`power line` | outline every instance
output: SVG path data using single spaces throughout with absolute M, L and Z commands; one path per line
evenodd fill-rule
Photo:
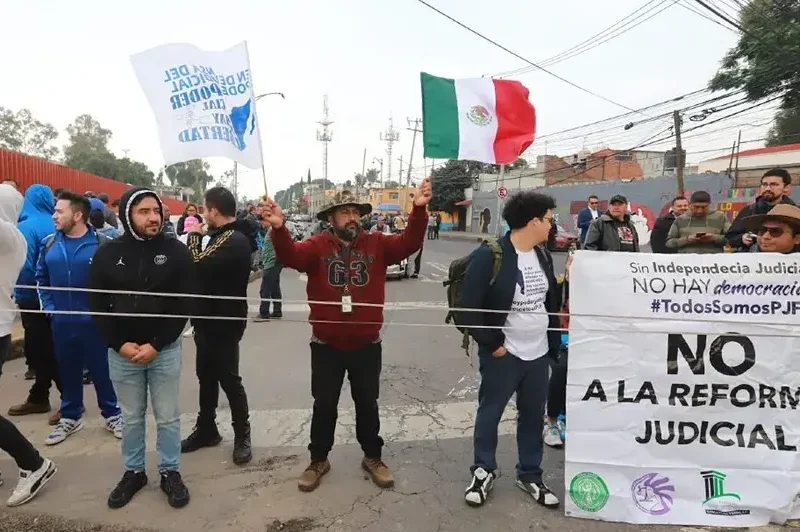
M 624 34 L 647 21 L 653 18 L 679 1 L 675 0 L 655 13 L 642 20 L 638 20 L 670 0 L 651 0 L 618 21 L 574 46 L 540 62 L 540 66 L 551 66 L 581 54 Z M 532 67 L 524 67 L 515 70 L 493 75 L 493 77 L 504 77 L 512 75 L 519 75 L 532 71 Z M 637 13 L 643 10 L 655 2 L 659 3 L 633 18 Z
M 682 0 L 678 5 L 691 12 L 714 23 L 715 24 L 733 33 L 738 34 L 736 30 L 726 25 L 698 10 L 692 5 L 687 3 L 686 4 L 682 3 L 685 1 L 687 2 L 690 0 Z
M 595 97 L 601 99 L 618 107 L 634 112 L 640 112 L 633 109 L 583 87 L 545 68 L 540 66 L 479 32 L 440 10 L 424 0 L 417 0 L 417 1 L 475 35 L 530 65 L 569 85 Z

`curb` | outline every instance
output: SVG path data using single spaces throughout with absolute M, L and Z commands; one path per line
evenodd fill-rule
M 484 235 L 472 233 L 452 233 L 444 231 L 441 231 L 439 235 L 440 239 L 453 240 L 476 242 L 481 242 L 490 235 Z
M 8 353 L 4 361 L 10 361 L 25 357 L 24 356 L 24 338 L 17 338 L 12 340 Z M 262 270 L 251 272 L 249 279 L 249 284 L 262 277 Z

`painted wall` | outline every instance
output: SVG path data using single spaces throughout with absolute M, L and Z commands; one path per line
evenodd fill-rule
M 576 232 L 576 223 L 577 215 L 586 205 L 586 200 L 590 194 L 597 195 L 601 201 L 601 209 L 605 209 L 607 199 L 616 194 L 623 194 L 629 201 L 629 209 L 638 231 L 641 244 L 649 243 L 651 230 L 657 217 L 666 213 L 676 192 L 676 184 L 673 176 L 664 176 L 645 180 L 626 183 L 620 182 L 606 182 L 568 186 L 544 187 L 536 190 L 553 196 L 557 202 L 556 215 L 557 222 L 566 230 Z M 752 202 L 755 196 L 755 189 L 732 189 L 730 179 L 724 174 L 693 174 L 685 177 L 686 196 L 697 190 L 706 190 L 711 196 L 714 207 L 726 213 L 732 221 L 742 207 Z M 475 191 L 473 195 L 472 219 L 468 225 L 472 232 L 494 235 L 501 210 L 495 192 L 481 192 Z M 792 194 L 795 200 L 800 200 L 800 192 L 796 192 Z M 792 187 L 794 192 L 799 187 Z

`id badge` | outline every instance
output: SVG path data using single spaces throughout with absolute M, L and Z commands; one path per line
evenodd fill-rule
M 352 299 L 352 295 L 346 294 L 342 296 L 341 304 L 342 302 L 341 312 L 347 314 L 352 313 L 353 308 Z

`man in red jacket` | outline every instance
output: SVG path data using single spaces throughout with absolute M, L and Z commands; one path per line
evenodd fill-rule
M 425 179 L 414 193 L 414 208 L 409 218 L 407 229 L 401 234 L 368 233 L 361 228 L 361 218 L 371 212 L 371 204 L 361 204 L 349 191 L 341 191 L 328 206 L 318 214 L 318 219 L 329 222 L 331 229 L 302 242 L 295 242 L 285 226 L 283 213 L 275 201 L 269 200 L 261 215 L 273 228 L 271 236 L 279 264 L 308 274 L 307 293 L 310 304 L 310 321 L 312 325 L 311 354 L 311 387 L 314 400 L 309 447 L 311 462 L 298 481 L 300 491 L 314 491 L 330 468 L 328 454 L 333 446 L 339 399 L 345 373 L 349 379 L 356 412 L 356 435 L 364 453 L 362 467 L 379 487 L 388 488 L 394 485 L 392 473 L 381 459 L 382 441 L 378 405 L 382 350 L 380 332 L 383 322 L 383 309 L 387 266 L 398 263 L 420 249 L 425 235 L 427 220 L 426 208 L 431 198 L 430 180 Z

